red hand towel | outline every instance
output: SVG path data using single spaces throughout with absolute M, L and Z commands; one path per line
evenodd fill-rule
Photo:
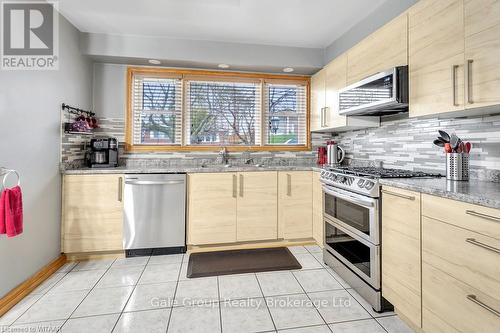
M 6 227 L 5 210 L 6 210 L 5 206 L 5 202 L 7 194 L 7 190 L 3 191 L 2 191 L 0 195 L 0 234 L 6 234 Z
M 6 190 L 7 192 L 5 204 L 6 214 L 5 214 L 7 237 L 13 237 L 18 235 L 23 232 L 23 216 L 22 195 L 21 188 L 18 186 L 14 187 L 14 188 Z

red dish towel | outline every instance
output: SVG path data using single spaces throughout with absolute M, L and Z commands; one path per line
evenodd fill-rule
M 23 232 L 23 214 L 22 195 L 21 188 L 17 186 L 10 189 L 7 189 L 3 192 L 6 192 L 5 207 L 5 220 L 6 232 L 8 237 L 13 237 L 18 235 Z
M 7 191 L 2 191 L 0 194 L 0 234 L 6 234 L 6 230 L 5 207 L 5 202 L 7 194 Z

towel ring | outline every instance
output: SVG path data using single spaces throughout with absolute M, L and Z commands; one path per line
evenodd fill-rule
M 17 186 L 20 186 L 20 174 L 15 170 L 5 170 L 5 174 L 4 172 L 3 177 L 2 184 L 4 189 L 7 188 L 6 184 L 6 180 L 10 174 L 14 173 L 17 177 Z

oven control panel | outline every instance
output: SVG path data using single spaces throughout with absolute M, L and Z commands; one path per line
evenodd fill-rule
M 349 190 L 366 195 L 373 197 L 379 197 L 379 190 L 378 183 L 376 179 L 370 179 L 366 177 L 362 177 L 351 175 L 342 174 L 337 172 L 326 170 L 322 170 L 320 176 L 321 181 L 326 184 Z

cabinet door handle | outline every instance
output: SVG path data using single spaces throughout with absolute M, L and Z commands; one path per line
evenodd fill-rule
M 485 219 L 491 220 L 496 222 L 500 222 L 500 218 L 498 217 L 493 216 L 481 213 L 476 212 L 472 210 L 466 210 L 466 214 Z
M 292 194 L 292 184 L 291 175 L 289 174 L 287 174 L 287 196 L 291 196 Z
M 239 196 L 242 197 L 244 196 L 244 178 L 242 174 L 240 174 L 239 178 L 240 181 L 239 188 L 240 186 L 239 191 Z
M 118 201 L 121 202 L 122 202 L 123 198 L 123 177 L 119 177 L 118 180 Z
M 500 254 L 500 249 L 494 247 L 480 242 L 473 238 L 467 238 L 466 241 L 467 242 L 471 244 L 475 245 L 493 252 Z
M 325 114 L 324 109 L 326 108 L 322 107 L 321 109 L 320 116 L 320 127 L 324 127 L 325 119 L 324 121 Z
M 381 192 L 386 194 L 402 198 L 409 200 L 415 200 L 415 198 L 414 196 L 410 196 L 393 192 L 386 190 L 381 190 Z
M 324 123 L 323 127 L 328 127 L 328 123 L 327 119 L 328 113 L 328 107 L 324 107 Z
M 457 77 L 457 70 L 459 67 L 459 65 L 453 65 L 452 68 L 452 87 L 453 91 L 452 96 L 452 101 L 454 106 L 458 106 L 459 105 L 457 102 L 457 95 L 456 91 L 457 89 L 456 85 Z
M 476 295 L 470 294 L 471 295 L 467 295 L 467 299 L 480 306 L 488 311 L 492 313 L 498 317 L 500 317 L 500 312 L 488 305 L 479 300 Z
M 472 89 L 472 67 L 473 61 L 472 59 L 468 59 L 467 62 L 467 100 L 469 104 L 473 104 Z
M 235 198 L 237 197 L 237 176 L 235 175 L 231 176 L 233 177 L 233 190 L 232 197 Z

